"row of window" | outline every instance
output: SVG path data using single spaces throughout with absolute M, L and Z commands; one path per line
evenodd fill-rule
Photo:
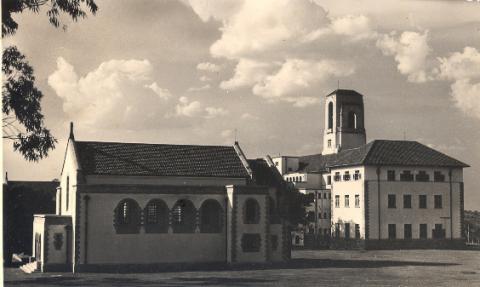
M 405 170 L 400 173 L 400 178 L 399 176 L 400 181 L 411 181 L 426 182 L 430 181 L 430 176 L 426 171 L 422 170 L 421 170 L 416 174 L 414 175 L 411 171 L 407 170 Z M 433 180 L 436 182 L 444 182 L 445 180 L 445 175 L 440 171 L 434 171 L 434 176 Z M 387 180 L 390 181 L 396 181 L 396 171 L 394 170 L 388 170 L 387 173 Z
M 350 206 L 350 196 L 348 195 L 344 195 L 344 207 L 349 208 Z M 359 208 L 360 206 L 360 197 L 357 193 L 357 195 L 355 195 L 355 208 Z M 340 197 L 339 195 L 335 195 L 335 207 L 340 207 Z
M 171 211 L 162 199 L 154 199 L 148 202 L 145 208 L 142 210 L 134 199 L 123 199 L 116 207 L 114 213 L 114 227 L 118 233 L 138 233 L 142 224 L 146 233 L 167 233 L 170 225 L 175 233 L 193 233 L 198 224 L 201 233 L 218 233 L 222 231 L 223 213 L 223 209 L 217 200 L 211 199 L 204 201 L 198 212 L 192 202 L 186 199 L 177 200 Z M 250 198 L 245 201 L 243 208 L 243 220 L 244 224 L 258 224 L 260 220 L 260 207 L 256 199 Z M 277 217 L 276 208 L 273 198 L 269 197 L 270 207 L 270 217 L 273 219 Z
M 441 239 L 445 238 L 445 229 L 443 229 L 443 225 L 441 224 L 435 224 L 435 228 L 433 229 L 432 230 L 432 238 L 435 239 Z M 388 238 L 391 239 L 397 239 L 397 228 L 396 224 L 388 224 Z M 419 238 L 422 239 L 427 239 L 427 235 L 428 229 L 427 224 L 419 224 Z M 412 239 L 412 224 L 404 224 L 404 239 Z
M 304 181 L 304 177 L 302 176 L 293 176 L 289 177 L 286 177 L 286 181 L 289 182 L 302 182 Z
M 404 194 L 406 195 L 403 195 L 403 208 L 412 208 L 412 196 L 408 194 Z M 418 204 L 419 202 L 418 208 L 425 209 L 427 208 L 427 195 L 418 195 Z M 396 194 L 389 194 L 388 197 L 388 208 L 397 208 Z M 434 208 L 439 209 L 443 208 L 443 204 L 442 195 L 434 195 Z
M 361 179 L 362 178 L 361 174 L 359 170 L 355 170 L 353 174 L 349 174 L 351 173 L 349 171 L 345 171 L 343 175 L 343 176 L 339 173 L 341 172 L 335 172 L 334 179 L 335 182 L 341 181 L 343 178 L 343 181 L 348 181 L 352 180 L 352 179 L 356 181 Z M 331 184 L 331 177 L 327 177 L 327 184 Z
M 344 223 L 344 238 L 346 239 L 350 239 L 351 237 L 351 233 L 350 235 L 351 230 L 351 226 L 350 223 Z M 354 238 L 356 239 L 360 239 L 360 226 L 359 224 L 355 224 L 354 227 Z M 335 226 L 335 237 L 340 238 L 341 225 L 340 223 L 336 223 Z
M 437 239 L 441 239 L 445 238 L 446 233 L 444 228 L 442 224 L 435 224 L 435 228 L 432 231 L 432 238 Z M 388 224 L 388 239 L 397 239 L 397 224 Z M 427 234 L 428 228 L 427 224 L 419 224 L 419 239 L 426 239 L 428 238 Z M 412 224 L 404 224 L 404 239 L 412 239 Z M 351 226 L 350 223 L 343 223 L 344 237 L 346 240 L 351 238 L 350 230 Z M 355 239 L 360 239 L 360 225 L 355 223 L 354 236 Z M 341 223 L 335 223 L 335 235 L 338 239 L 340 237 L 341 227 Z

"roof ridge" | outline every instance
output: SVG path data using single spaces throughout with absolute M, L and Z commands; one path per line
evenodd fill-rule
M 233 148 L 233 145 L 211 145 L 191 144 L 176 144 L 156 143 L 151 143 L 131 142 L 125 142 L 105 141 L 74 141 L 77 143 L 88 143 L 109 144 L 120 144 L 137 145 L 141 145 L 160 146 L 158 145 L 165 146 L 176 146 L 195 147 L 220 147 Z

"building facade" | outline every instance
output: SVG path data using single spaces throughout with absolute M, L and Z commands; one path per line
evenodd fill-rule
M 42 271 L 59 270 L 85 271 L 98 270 L 112 270 L 116 271 L 159 268 L 163 266 L 213 263 L 259 263 L 283 261 L 289 258 L 288 238 L 285 227 L 277 212 L 279 192 L 274 185 L 261 185 L 256 182 L 257 174 L 252 170 L 239 145 L 229 146 L 196 146 L 75 141 L 72 128 L 66 150 L 56 201 L 56 214 L 34 215 L 33 254 L 37 265 Z
M 463 217 L 464 195 L 463 170 L 467 165 L 442 153 L 415 141 L 376 140 L 366 143 L 363 96 L 355 91 L 347 90 L 337 90 L 326 96 L 325 107 L 325 124 L 322 153 L 306 156 L 273 158 L 277 167 L 286 181 L 291 183 L 299 192 L 316 194 L 312 203 L 307 209 L 307 228 L 302 227 L 292 234 L 292 244 L 297 245 L 304 245 L 309 234 L 315 234 L 314 239 L 318 241 L 324 228 L 330 228 L 329 246 L 340 248 L 412 248 L 451 247 L 463 244 Z M 329 216 L 322 217 L 325 211 Z

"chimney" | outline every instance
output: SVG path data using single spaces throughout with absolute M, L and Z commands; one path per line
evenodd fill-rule
M 74 139 L 73 124 L 73 123 L 74 122 L 70 122 L 70 128 L 69 139 L 75 140 Z

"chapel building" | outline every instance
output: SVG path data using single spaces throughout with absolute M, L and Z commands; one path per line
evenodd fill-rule
M 282 178 L 273 165 L 262 159 L 247 161 L 238 143 L 233 146 L 207 146 L 78 141 L 74 137 L 72 124 L 66 149 L 56 201 L 56 214 L 38 214 L 34 216 L 33 241 L 33 261 L 25 270 L 57 271 L 70 270 L 75 272 L 106 270 L 116 271 L 129 270 L 152 270 L 169 266 L 197 264 L 220 264 L 280 262 L 290 257 L 289 235 L 277 209 L 282 185 Z

